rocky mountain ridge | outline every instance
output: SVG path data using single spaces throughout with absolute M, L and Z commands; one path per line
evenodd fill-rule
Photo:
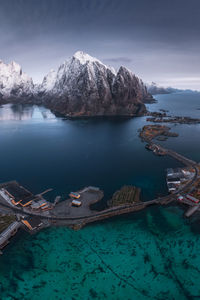
M 67 116 L 75 117 L 84 116 L 135 116 L 144 114 L 146 110 L 144 103 L 145 99 L 152 99 L 152 97 L 148 92 L 146 87 L 143 82 L 125 67 L 120 67 L 117 73 L 113 68 L 105 65 L 97 59 L 85 53 L 78 51 L 71 58 L 60 65 L 57 71 L 52 70 L 44 77 L 43 81 L 40 85 L 34 86 L 31 78 L 24 73 L 19 65 L 12 63 L 1 68 L 0 63 L 0 93 L 2 99 L 9 101 L 15 99 L 19 101 L 28 99 L 35 103 L 44 105 L 55 111 Z M 4 80 L 5 75 L 7 79 Z

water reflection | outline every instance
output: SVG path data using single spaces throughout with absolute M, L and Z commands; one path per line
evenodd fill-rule
M 42 120 L 46 119 L 51 120 L 56 120 L 56 118 L 54 114 L 49 110 L 43 107 L 33 106 L 35 105 L 15 104 L 8 104 L 0 106 L 0 121 L 19 121 L 38 120 Z

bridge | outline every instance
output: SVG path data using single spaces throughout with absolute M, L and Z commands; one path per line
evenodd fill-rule
M 193 166 L 197 165 L 197 162 L 194 161 L 174 151 L 170 149 L 167 149 L 158 144 L 152 143 L 151 144 L 151 145 L 156 147 L 162 151 L 166 153 L 166 155 L 168 155 L 179 161 L 187 166 Z

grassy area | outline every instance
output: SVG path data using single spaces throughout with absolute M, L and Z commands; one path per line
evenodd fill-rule
M 138 188 L 134 186 L 123 186 L 120 190 L 114 193 L 112 198 L 109 202 L 109 206 L 116 206 L 126 204 L 133 204 L 139 202 L 140 202 L 140 192 L 141 192 L 140 188 Z
M 0 233 L 4 231 L 11 223 L 15 221 L 15 216 L 11 216 L 9 215 L 1 216 L 0 214 Z

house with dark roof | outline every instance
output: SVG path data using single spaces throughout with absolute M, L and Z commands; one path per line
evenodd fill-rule
M 31 216 L 29 217 L 21 220 L 24 225 L 30 230 L 34 230 L 38 228 L 43 224 L 40 218 L 36 216 Z

